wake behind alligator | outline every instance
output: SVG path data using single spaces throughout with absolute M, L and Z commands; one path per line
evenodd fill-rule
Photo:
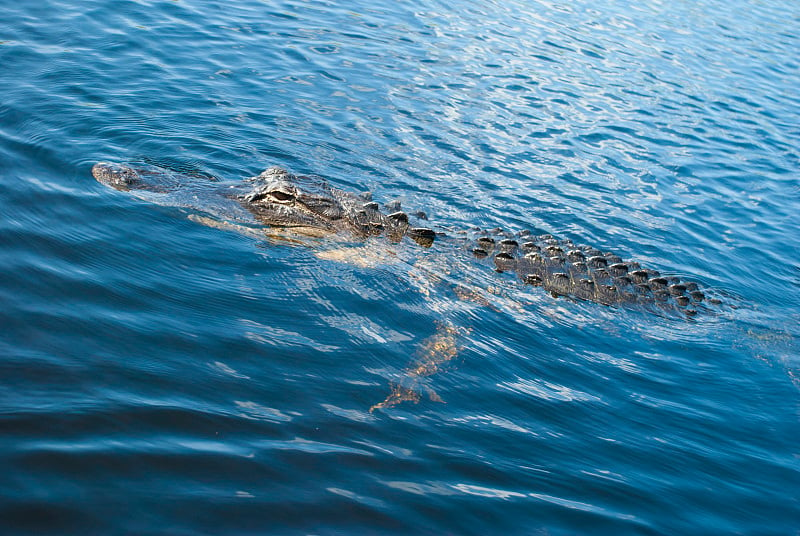
M 702 311 L 709 311 L 722 302 L 694 283 L 675 276 L 665 276 L 634 261 L 625 261 L 616 254 L 546 235 L 535 235 L 525 230 L 513 234 L 501 231 L 447 235 L 419 225 L 415 217 L 399 210 L 384 210 L 366 194 L 356 194 L 334 188 L 322 178 L 296 175 L 276 166 L 240 183 L 226 185 L 149 165 L 126 165 L 101 162 L 93 166 L 92 174 L 99 182 L 118 190 L 130 192 L 146 200 L 166 205 L 189 207 L 223 220 L 254 227 L 265 226 L 308 236 L 343 235 L 359 241 L 374 236 L 383 236 L 395 243 L 408 237 L 423 247 L 430 247 L 436 240 L 446 237 L 458 240 L 478 259 L 487 259 L 497 272 L 514 272 L 523 283 L 540 287 L 554 296 L 563 296 L 605 305 L 637 304 L 647 309 L 693 316 Z

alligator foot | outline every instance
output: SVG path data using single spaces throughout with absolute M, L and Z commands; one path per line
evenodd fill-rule
M 391 391 L 384 401 L 370 407 L 369 412 L 371 413 L 378 409 L 383 409 L 392 407 L 405 402 L 409 402 L 418 403 L 421 399 L 421 394 L 415 389 L 403 386 L 392 382 L 390 385 Z M 426 387 L 424 389 L 430 400 L 435 402 L 444 403 L 444 401 L 432 388 Z
M 417 391 L 392 382 L 390 385 L 391 391 L 384 401 L 381 402 L 370 407 L 369 412 L 371 413 L 378 409 L 389 408 L 404 402 L 409 402 L 418 403 L 421 397 Z
M 409 387 L 393 382 L 389 383 L 391 391 L 384 401 L 372 406 L 369 411 L 392 407 L 404 402 L 412 402 L 417 403 L 421 400 L 420 390 L 424 390 L 431 401 L 444 403 L 443 399 L 432 389 L 424 385 L 423 379 L 439 372 L 443 366 L 457 356 L 461 348 L 458 344 L 458 337 L 470 332 L 471 330 L 457 327 L 447 322 L 437 322 L 437 331 L 423 342 L 417 353 L 419 358 L 406 369 L 406 374 L 403 380 Z

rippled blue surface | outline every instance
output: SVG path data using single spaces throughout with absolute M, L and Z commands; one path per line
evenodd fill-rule
M 552 2 L 279 2 L 2 0 L 0 26 L 0 534 L 795 534 L 800 526 L 800 362 L 797 339 L 800 333 L 800 152 L 800 11 L 793 1 Z M 429 212 L 432 226 L 527 228 L 590 244 L 721 290 L 738 309 L 690 321 L 555 298 L 437 250 L 403 244 L 376 268 L 319 259 L 318 248 L 269 242 L 197 224 L 183 210 L 147 204 L 94 182 L 88 170 L 98 160 L 127 161 L 148 158 L 236 181 L 272 165 L 328 177 L 334 184 Z M 446 402 L 423 400 L 369 413 L 437 333 L 437 324 L 460 330 L 459 353 L 424 383 Z M 492 306 L 459 299 L 441 279 L 468 287 Z

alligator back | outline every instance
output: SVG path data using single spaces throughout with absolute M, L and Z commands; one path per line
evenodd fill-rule
M 491 258 L 498 272 L 515 272 L 524 283 L 541 287 L 555 296 L 565 296 L 607 305 L 622 304 L 641 304 L 666 310 L 679 311 L 691 316 L 711 305 L 720 305 L 720 300 L 701 290 L 697 284 L 674 276 L 664 276 L 654 270 L 641 267 L 637 262 L 625 261 L 617 255 L 588 246 L 575 244 L 569 240 L 559 240 L 550 235 L 535 236 L 523 231 L 517 235 L 481 236 L 469 244 L 472 252 L 477 258 Z

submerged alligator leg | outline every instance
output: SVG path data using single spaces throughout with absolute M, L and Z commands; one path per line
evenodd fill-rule
M 306 241 L 302 240 L 303 236 L 298 237 L 287 230 L 280 232 L 281 230 L 274 231 L 269 228 L 254 228 L 208 217 L 196 214 L 190 214 L 187 218 L 191 221 L 212 228 L 230 232 L 234 232 L 254 239 L 273 241 L 280 244 L 285 243 L 300 245 L 309 245 Z
M 391 383 L 391 393 L 381 402 L 373 405 L 370 409 L 370 414 L 378 409 L 388 408 L 408 401 L 416 403 L 421 399 L 420 391 L 424 391 L 432 401 L 445 402 L 432 389 L 423 383 L 423 379 L 440 371 L 442 366 L 456 357 L 462 348 L 458 344 L 458 337 L 465 334 L 466 329 L 460 329 L 448 323 L 439 323 L 436 332 L 424 341 L 418 352 L 419 357 L 406 371 L 406 375 L 400 383 Z
M 190 214 L 188 217 L 189 220 L 202 225 L 220 230 L 234 232 L 253 238 L 261 239 L 265 236 L 263 230 L 256 229 L 241 225 L 219 220 L 205 216 L 194 214 Z
M 391 250 L 384 248 L 378 248 L 371 246 L 356 246 L 354 247 L 348 247 L 320 250 L 314 252 L 315 256 L 320 259 L 347 264 L 364 268 L 373 268 L 398 262 L 397 253 Z

